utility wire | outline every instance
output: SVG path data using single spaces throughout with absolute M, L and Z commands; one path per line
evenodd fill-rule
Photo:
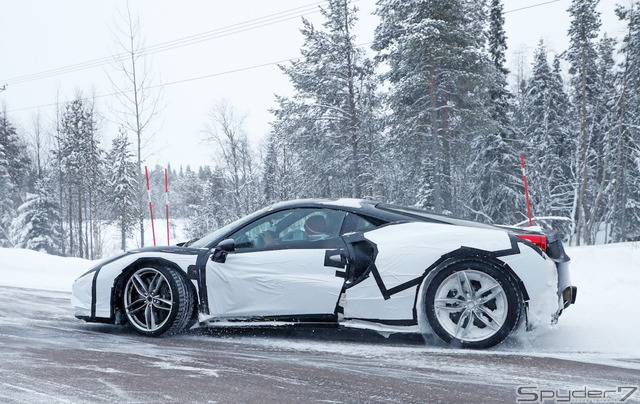
M 297 18 L 305 15 L 319 12 L 318 6 L 326 2 L 328 0 L 323 0 L 318 2 L 309 4 L 286 10 L 254 19 L 177 39 L 150 46 L 139 50 L 136 54 L 142 56 L 166 51 L 243 32 Z M 132 55 L 129 53 L 122 53 L 117 55 L 95 59 L 75 64 L 0 81 L 13 85 L 75 72 L 102 66 L 127 59 Z
M 300 13 L 302 9 L 314 7 L 327 1 L 323 0 L 319 2 L 273 14 L 240 23 L 162 43 L 145 48 L 141 52 L 141 54 L 151 54 L 189 45 L 249 30 L 299 17 L 306 13 L 298 14 L 292 17 L 286 14 L 296 10 Z M 12 80 L 5 81 L 13 84 L 25 82 L 91 68 L 113 62 L 113 58 L 107 57 L 48 71 L 18 77 Z M 296 57 L 230 70 L 171 82 L 147 87 L 149 89 L 167 86 L 250 70 L 293 61 L 301 58 Z M 503 14 L 520 11 L 558 2 L 561 0 L 553 0 L 503 12 Z M 16 112 L 58 105 L 54 103 L 41 105 L 16 109 L 6 112 Z M 110 93 L 90 97 L 92 99 L 109 97 L 125 93 L 127 91 Z M 116 58 L 128 58 L 131 54 L 119 54 Z M 368 42 L 354 46 L 358 48 L 373 43 Z M 51 75 L 41 77 L 29 78 L 47 73 Z M 77 67 L 75 70 L 58 72 L 62 70 Z M 7 85 L 0 87 L 0 92 L 6 89 Z M 87 66 L 85 65 L 97 62 L 101 64 Z M 289 18 L 279 20 L 283 17 Z M 278 15 L 278 18 L 271 18 Z M 216 36 L 209 36 L 216 33 Z
M 297 57 L 271 62 L 245 67 L 235 69 L 201 76 L 185 79 L 175 81 L 162 84 L 145 87 L 145 89 L 151 89 L 185 83 L 234 73 L 285 63 L 295 61 L 303 57 L 299 56 Z M 83 101 L 114 96 L 134 91 L 132 90 L 128 91 L 121 91 L 97 95 L 81 98 Z M 59 103 L 49 103 L 51 104 L 46 104 L 35 106 L 20 108 L 7 111 L 7 113 L 11 113 L 54 106 L 59 105 Z M 362 48 L 373 43 L 374 42 L 367 42 L 365 43 L 361 43 L 354 46 L 356 48 Z
M 254 19 L 200 33 L 153 45 L 142 49 L 135 53 L 141 56 L 154 54 L 167 51 L 243 32 L 286 21 L 300 17 L 306 14 L 312 14 L 320 11 L 315 7 L 327 2 L 323 0 L 318 2 L 305 5 L 275 13 Z M 0 81 L 8 84 L 15 85 L 56 76 L 99 67 L 130 58 L 130 53 L 121 53 L 114 56 L 104 57 L 62 67 L 12 78 Z M 561 1 L 559 0 L 549 1 L 506 11 L 503 14 L 525 10 Z
M 516 9 L 505 11 L 502 13 L 505 14 L 520 11 L 537 7 L 553 3 L 559 2 L 561 0 L 553 0 L 549 1 L 532 5 Z

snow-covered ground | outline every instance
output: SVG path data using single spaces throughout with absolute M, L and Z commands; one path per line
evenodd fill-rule
M 121 247 L 121 233 L 115 222 L 104 222 L 102 225 L 102 247 L 103 257 L 107 258 L 122 252 Z M 147 219 L 144 226 L 145 242 L 145 246 L 152 246 L 155 232 L 155 237 L 156 245 L 161 246 L 167 245 L 167 223 L 165 219 L 160 218 L 153 221 L 154 227 L 151 226 L 151 220 Z M 173 245 L 180 242 L 188 241 L 189 237 L 186 230 L 186 220 L 180 218 L 176 219 L 171 219 L 169 229 L 169 244 Z M 132 234 L 126 240 L 127 249 L 140 248 L 140 242 L 139 229 L 137 225 Z
M 549 332 L 528 341 L 529 346 L 537 351 L 560 353 L 579 353 L 585 356 L 601 353 L 623 356 L 627 355 L 640 356 L 640 307 L 638 303 L 640 296 L 640 243 L 622 243 L 595 246 L 567 248 L 567 253 L 571 258 L 571 273 L 573 284 L 578 287 L 577 301 L 564 312 L 556 326 Z
M 16 287 L 57 291 L 66 291 L 70 292 L 73 281 L 92 266 L 93 262 L 85 259 L 60 257 L 23 249 L 0 248 L 0 285 Z
M 544 333 L 528 333 L 496 348 L 491 351 L 520 352 L 543 356 L 566 357 L 571 359 L 606 363 L 612 360 L 619 364 L 627 358 L 640 359 L 640 321 L 638 305 L 640 282 L 640 243 L 626 243 L 596 246 L 567 248 L 567 252 L 572 260 L 571 267 L 573 283 L 578 287 L 578 298 L 575 306 L 569 307 L 561 317 L 559 323 Z M 75 258 L 63 258 L 20 249 L 0 249 L 0 285 L 34 289 L 70 292 L 72 281 L 96 263 Z M 303 349 L 329 349 L 325 347 L 315 346 L 297 347 Z M 638 362 L 630 362 L 629 366 L 636 367 L 640 366 Z M 302 345 L 310 343 L 302 341 Z

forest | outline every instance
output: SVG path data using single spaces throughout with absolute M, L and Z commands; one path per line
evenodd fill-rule
M 528 219 L 520 157 L 523 152 L 533 215 L 554 218 L 539 223 L 560 230 L 570 245 L 619 242 L 640 239 L 640 1 L 615 8 L 627 31 L 620 41 L 602 32 L 597 0 L 573 0 L 568 11 L 571 17 L 568 49 L 551 58 L 542 39 L 537 46 L 529 74 L 506 69 L 506 41 L 502 0 L 378 0 L 376 13 L 380 19 L 372 43 L 360 44 L 352 32 L 358 21 L 358 8 L 348 0 L 330 0 L 321 8 L 323 23 L 317 26 L 302 18 L 300 32 L 304 40 L 299 59 L 278 66 L 292 86 L 292 94 L 276 96 L 270 133 L 261 144 L 250 143 L 241 113 L 228 101 L 218 101 L 202 124 L 208 140 L 217 151 L 217 160 L 200 167 L 167 167 L 172 217 L 182 221 L 189 237 L 198 237 L 270 203 L 300 198 L 365 198 L 427 209 L 435 212 L 494 224 L 514 224 Z M 122 43 L 131 56 L 120 67 L 132 79 L 128 97 L 123 100 L 122 123 L 107 145 L 99 124 L 100 100 L 81 95 L 57 102 L 55 123 L 36 120 L 30 128 L 17 128 L 6 108 L 0 115 L 0 246 L 41 250 L 52 254 L 100 259 L 106 223 L 118 227 L 122 250 L 150 244 L 141 231 L 149 214 L 145 173 L 145 124 L 163 114 L 148 91 L 133 41 L 141 33 L 132 29 Z M 164 167 L 148 167 L 153 189 L 164 191 Z M 164 194 L 156 191 L 151 198 L 163 218 Z

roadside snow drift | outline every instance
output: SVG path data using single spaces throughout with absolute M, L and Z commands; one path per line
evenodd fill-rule
M 29 250 L 0 248 L 0 285 L 24 288 L 41 289 L 56 291 L 71 291 L 71 286 L 74 280 L 89 269 L 95 262 L 78 258 L 71 258 L 55 256 Z
M 640 354 L 640 321 L 638 307 L 640 280 L 640 242 L 581 247 L 572 247 L 566 249 L 571 259 L 570 267 L 572 282 L 578 289 L 576 304 L 569 307 L 561 316 L 558 323 L 551 331 L 537 337 L 525 339 L 524 343 L 537 352 L 571 353 L 586 356 L 597 353 L 620 355 L 622 359 L 625 355 L 632 354 L 636 357 Z

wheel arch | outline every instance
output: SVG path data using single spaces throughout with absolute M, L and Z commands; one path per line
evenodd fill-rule
M 167 267 L 173 270 L 183 278 L 190 289 L 194 297 L 194 304 L 192 316 L 197 316 L 199 299 L 197 298 L 198 294 L 197 288 L 193 284 L 188 278 L 184 270 L 177 264 L 169 260 L 159 257 L 140 257 L 123 269 L 119 275 L 114 280 L 111 295 L 111 317 L 115 324 L 125 324 L 127 321 L 123 313 L 122 301 L 123 291 L 127 280 L 132 273 L 145 266 L 152 265 L 158 265 Z
M 524 315 L 525 322 L 528 316 L 527 312 L 528 308 L 529 294 L 523 281 L 508 264 L 493 256 L 491 252 L 462 247 L 462 248 L 451 253 L 445 255 L 437 262 L 426 270 L 423 275 L 422 280 L 416 290 L 413 310 L 415 318 L 419 323 L 428 323 L 419 319 L 425 315 L 423 308 L 424 294 L 428 286 L 437 273 L 451 266 L 466 262 L 478 262 L 494 266 L 505 272 L 517 285 L 523 299 Z M 469 250 L 473 250 L 473 254 L 469 254 Z

